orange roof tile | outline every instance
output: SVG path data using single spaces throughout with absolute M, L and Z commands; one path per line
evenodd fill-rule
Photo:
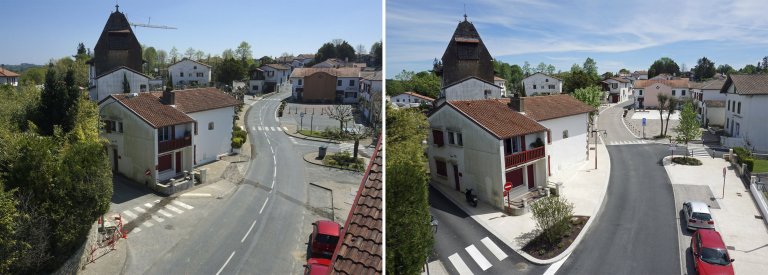
M 520 99 L 523 100 L 523 106 L 525 115 L 537 121 L 541 121 L 563 117 L 579 114 L 588 113 L 596 110 L 590 106 L 578 100 L 572 96 L 567 94 L 558 94 L 556 95 L 524 97 Z M 499 101 L 505 104 L 509 103 L 510 99 L 499 99 Z
M 154 128 L 159 128 L 167 126 L 194 122 L 193 119 L 181 111 L 168 105 L 164 105 L 159 98 L 149 93 L 138 93 L 135 97 L 134 94 L 115 94 L 111 95 L 106 99 L 113 98 Z
M 502 139 L 539 132 L 546 131 L 546 128 L 532 119 L 512 109 L 502 101 L 495 99 L 488 99 L 486 100 L 475 100 L 449 101 L 440 107 L 441 108 L 447 105 L 452 107 L 488 131 L 499 139 Z
M 633 86 L 634 89 L 641 88 L 645 88 L 654 84 L 663 84 L 669 86 L 673 88 L 689 88 L 689 78 L 682 78 L 680 79 L 673 79 L 669 80 L 665 79 L 658 79 L 640 80 L 636 80 Z
M 0 68 L 0 76 L 5 77 L 16 77 L 20 76 L 19 74 L 1 67 Z
M 175 104 L 177 109 L 185 113 L 192 113 L 215 109 L 240 105 L 242 103 L 231 96 L 215 88 L 211 87 L 209 88 L 203 88 L 180 90 L 173 91 L 175 99 Z M 152 94 L 158 98 L 162 98 L 162 92 L 153 92 Z

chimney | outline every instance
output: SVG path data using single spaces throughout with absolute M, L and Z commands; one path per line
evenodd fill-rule
M 524 98 L 519 96 L 519 94 L 515 94 L 515 96 L 510 99 L 509 107 L 518 112 L 523 113 L 524 113 Z
M 175 95 L 174 91 L 170 90 L 165 90 L 164 92 L 163 90 L 162 100 L 163 104 L 168 105 L 175 105 Z

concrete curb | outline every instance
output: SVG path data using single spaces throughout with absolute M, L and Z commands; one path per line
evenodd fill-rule
M 284 125 L 283 127 L 281 122 L 281 129 L 282 127 L 284 133 L 289 136 L 305 140 L 315 141 L 320 142 L 324 142 L 336 144 L 341 144 L 341 142 L 331 140 L 327 139 L 318 138 L 305 136 L 297 133 L 292 133 L 288 130 L 285 130 Z
M 326 167 L 335 169 L 344 170 L 355 172 L 365 172 L 363 171 L 359 171 L 347 168 L 344 168 L 326 165 L 321 163 L 315 162 L 312 161 L 313 157 L 317 155 L 317 153 L 312 152 L 314 153 L 309 153 L 304 155 L 303 158 L 305 162 L 316 165 Z

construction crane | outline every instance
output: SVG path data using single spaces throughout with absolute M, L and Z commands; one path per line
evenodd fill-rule
M 163 29 L 177 29 L 176 27 L 172 27 L 163 25 L 151 25 L 151 18 L 152 17 L 148 18 L 148 22 L 146 24 L 140 23 L 129 22 L 130 25 L 136 27 L 156 28 Z

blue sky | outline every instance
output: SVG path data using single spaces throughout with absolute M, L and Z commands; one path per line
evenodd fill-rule
M 587 57 L 595 59 L 600 73 L 626 68 L 632 71 L 648 69 L 655 60 L 666 55 L 690 70 L 703 55 L 718 64 L 728 64 L 737 69 L 747 64 L 756 64 L 759 59 L 768 55 L 768 0 L 704 1 L 672 1 L 668 0 L 614 1 L 500 0 L 439 0 L 423 1 L 387 0 L 386 21 L 386 74 L 389 79 L 403 70 L 421 71 L 431 69 L 433 59 L 441 57 L 459 21 L 463 20 L 464 4 L 470 21 L 475 25 L 493 57 L 508 63 L 522 65 L 526 60 L 534 67 L 541 62 L 554 65 L 559 70 L 567 71 L 575 63 L 582 64 Z
M 236 48 L 242 40 L 250 43 L 255 57 L 267 56 L 279 56 L 285 52 L 294 54 L 313 53 L 324 43 L 336 38 L 346 39 L 354 48 L 361 43 L 368 51 L 373 43 L 382 40 L 382 1 L 335 0 L 275 1 L 230 0 L 224 1 L 189 0 L 183 1 L 143 0 L 119 1 L 120 9 L 132 22 L 145 23 L 151 18 L 151 24 L 178 27 L 177 31 L 133 27 L 140 43 L 169 51 L 174 46 L 183 54 L 188 47 L 218 55 L 228 48 Z M 0 18 L 3 22 L 0 28 L 0 63 L 5 64 L 33 63 L 42 64 L 52 59 L 75 54 L 78 43 L 83 42 L 87 48 L 93 48 L 110 14 L 115 8 L 115 0 L 79 0 L 55 1 L 3 0 L 0 10 Z

